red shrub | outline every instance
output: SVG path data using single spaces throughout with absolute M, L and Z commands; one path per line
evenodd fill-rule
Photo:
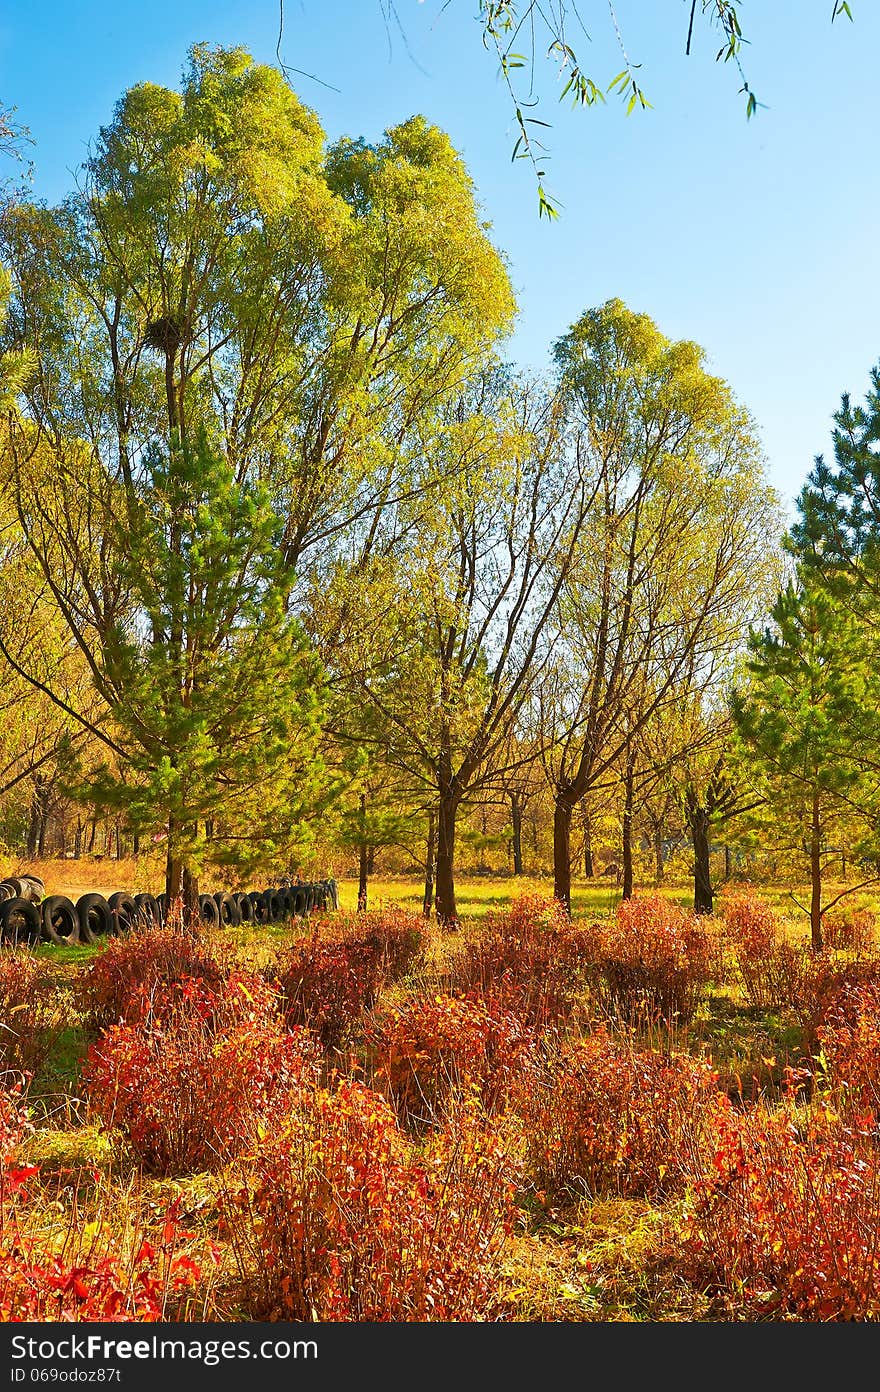
M 175 1317 L 202 1274 L 190 1251 L 181 1245 L 193 1235 L 181 1232 L 176 1205 L 167 1211 L 151 1241 L 143 1231 L 127 1252 L 122 1252 L 109 1226 L 93 1222 L 85 1232 L 80 1224 L 63 1234 L 60 1246 L 49 1247 L 42 1229 L 45 1223 L 41 1194 L 30 1195 L 29 1187 L 38 1180 L 39 1168 L 17 1162 L 14 1151 L 27 1127 L 20 1106 L 20 1091 L 1 1091 L 0 1096 L 0 1322 L 156 1320 Z
M 303 1032 L 284 1034 L 249 980 L 234 977 L 219 997 L 201 982 L 179 983 L 180 997 L 173 1012 L 150 1024 L 112 1026 L 90 1050 L 83 1078 L 88 1102 L 106 1126 L 119 1128 L 136 1159 L 152 1173 L 173 1174 L 218 1167 L 252 1143 L 261 1126 L 277 1121 L 298 1089 L 317 1083 L 317 1062 L 312 1040 Z
M 828 1079 L 846 1110 L 855 1110 L 857 1114 L 873 1113 L 875 1117 L 880 1115 L 880 979 L 861 984 L 845 983 L 826 1004 L 822 1022 L 817 1028 L 817 1037 Z
M 0 1070 L 18 1070 L 32 1074 L 38 1071 L 51 1055 L 59 1037 L 68 1022 L 68 1013 L 52 969 L 28 951 L 4 948 L 0 961 Z
M 520 1019 L 493 1001 L 437 995 L 418 997 L 372 1021 L 367 1037 L 375 1056 L 375 1079 L 403 1122 L 416 1124 L 438 1120 L 452 1096 L 467 1094 L 475 1096 L 486 1111 L 502 1109 L 514 1088 L 522 1086 L 535 1054 L 536 1040 Z
M 251 1285 L 250 1301 L 259 1317 L 301 1321 L 465 1321 L 491 1319 L 499 1312 L 498 1265 L 503 1240 L 513 1221 L 512 1171 L 504 1138 L 484 1129 L 456 1135 L 443 1155 L 412 1158 L 386 1100 L 356 1083 L 344 1082 L 335 1094 L 314 1093 L 298 1111 L 288 1131 L 258 1152 L 254 1190 L 239 1194 L 230 1209 L 229 1221 L 242 1270 Z
M 306 1026 L 313 1030 L 326 1050 L 338 1047 L 361 1017 L 376 1002 L 382 981 L 381 946 L 360 941 L 321 941 L 314 935 L 308 943 L 295 945 L 279 956 L 264 973 L 268 980 L 280 989 L 284 1017 L 289 1027 Z
M 842 904 L 823 915 L 822 922 L 823 943 L 826 949 L 837 950 L 863 951 L 873 943 L 876 924 L 876 916 L 868 907 Z
M 812 1055 L 818 1046 L 820 1029 L 831 1016 L 839 1015 L 842 1005 L 849 999 L 856 1007 L 860 988 L 880 988 L 880 959 L 872 957 L 846 961 L 827 953 L 811 955 L 803 966 L 796 1008 L 804 1029 L 804 1051 Z M 851 1019 L 855 1018 L 856 1011 L 851 1011 Z
M 873 1137 L 825 1112 L 801 1110 L 790 1104 L 775 1115 L 760 1108 L 741 1114 L 732 1110 L 720 1116 L 715 1150 L 695 1186 L 684 1238 L 684 1251 L 691 1275 L 703 1286 L 710 1284 L 740 1313 L 771 1318 L 787 1314 L 818 1320 L 875 1319 L 880 1315 L 880 1180 Z
M 621 903 L 613 920 L 593 926 L 594 957 L 601 974 L 600 998 L 608 1013 L 635 1025 L 660 1021 L 683 1023 L 691 1018 L 713 969 L 714 947 L 704 920 L 660 895 L 634 898 Z
M 334 926 L 334 937 L 339 936 L 351 950 L 361 945 L 368 960 L 377 958 L 383 981 L 388 982 L 396 981 L 407 975 L 420 955 L 424 943 L 425 921 L 422 916 L 404 909 L 387 906 L 381 909 L 339 916 Z
M 179 1243 L 193 1235 L 181 1233 L 172 1217 L 162 1228 L 163 1237 L 156 1245 L 145 1238 L 133 1254 L 123 1255 L 116 1250 L 111 1234 L 105 1234 L 64 1257 L 15 1232 L 12 1247 L 6 1246 L 12 1234 L 0 1233 L 0 1322 L 18 1321 L 109 1322 L 129 1321 L 150 1322 L 180 1317 L 186 1298 L 202 1277 L 202 1268 Z
M 591 938 L 570 923 L 562 905 L 538 893 L 519 897 L 508 912 L 488 914 L 485 928 L 476 941 L 467 943 L 453 974 L 455 986 L 467 994 L 477 993 L 490 997 L 535 1025 L 554 1025 L 569 1016 L 590 980 Z
M 184 979 L 201 979 L 211 987 L 219 987 L 227 973 L 227 968 L 214 949 L 204 940 L 186 929 L 165 926 L 149 928 L 126 937 L 110 939 L 84 972 L 81 981 L 81 1000 L 91 1027 L 100 1030 L 117 1023 L 135 1023 L 149 1015 L 156 995 L 166 993 L 171 984 Z
M 806 959 L 804 952 L 785 941 L 780 921 L 770 905 L 752 894 L 725 896 L 721 908 L 727 939 L 732 947 L 735 975 L 748 1002 L 754 1006 L 767 1009 L 795 1005 L 800 996 Z
M 683 1055 L 666 1055 L 654 1050 L 639 1050 L 615 1040 L 602 1028 L 567 1048 L 548 1083 L 532 1091 L 524 1113 L 528 1126 L 528 1145 L 534 1176 L 543 1187 L 576 1194 L 637 1196 L 662 1194 L 682 1189 L 694 1152 L 700 1148 L 718 1110 L 728 1104 L 718 1091 L 716 1075 L 708 1065 Z

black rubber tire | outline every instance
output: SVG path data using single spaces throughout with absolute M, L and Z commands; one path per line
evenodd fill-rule
M 21 897 L 16 897 L 0 904 L 0 942 L 12 945 L 24 944 L 31 946 L 39 942 L 42 936 L 41 923 L 39 910 L 35 904 Z
M 306 886 L 303 884 L 296 887 L 293 892 L 293 903 L 294 901 L 293 913 L 298 916 L 303 916 L 306 911 L 307 896 L 306 891 Z
M 167 917 L 167 895 L 163 892 L 156 896 L 156 903 L 160 918 L 160 922 L 163 926 Z
M 254 915 L 253 904 L 248 894 L 244 893 L 238 893 L 233 896 L 238 906 L 240 923 L 249 923 L 253 922 Z
M 319 882 L 313 885 L 314 903 L 316 908 L 323 912 L 326 910 L 327 900 L 327 890 L 326 883 Z
M 262 894 L 253 890 L 248 896 L 251 902 L 253 909 L 253 921 L 258 924 L 264 925 L 271 922 L 269 906 L 266 900 Z
M 80 943 L 93 944 L 104 937 L 116 935 L 116 920 L 106 899 L 100 893 L 90 893 L 80 897 L 76 904 L 80 927 Z
M 20 887 L 17 881 L 12 879 L 7 878 L 0 881 L 0 902 L 5 902 L 13 898 L 20 898 Z
M 314 906 L 314 887 L 312 883 L 306 883 L 305 887 L 305 912 L 309 914 Z
M 108 903 L 115 920 L 117 934 L 121 935 L 130 932 L 135 925 L 138 917 L 138 909 L 134 898 L 126 892 L 120 891 L 109 895 Z
M 199 896 L 200 914 L 202 923 L 212 927 L 217 927 L 221 926 L 220 917 L 220 910 L 214 898 L 211 895 L 203 894 Z
M 141 893 L 134 896 L 134 902 L 138 911 L 138 919 L 141 924 L 147 923 L 151 926 L 161 926 L 162 916 L 157 897 L 147 893 Z
M 80 940 L 80 925 L 76 907 L 72 900 L 65 896 L 56 895 L 48 897 L 41 902 L 40 911 L 43 939 L 59 946 L 79 945 Z
M 12 883 L 19 885 L 20 897 L 38 905 L 45 896 L 45 883 L 40 877 L 24 875 L 13 877 Z
M 263 891 L 263 896 L 266 903 L 270 922 L 281 922 L 284 917 L 284 909 L 282 900 L 277 890 L 270 888 Z
M 218 907 L 221 927 L 232 926 L 239 926 L 242 920 L 239 906 L 235 896 L 227 892 L 217 891 L 213 897 Z
M 286 920 L 292 917 L 294 910 L 294 894 L 291 888 L 282 885 L 277 892 L 282 905 L 283 917 Z

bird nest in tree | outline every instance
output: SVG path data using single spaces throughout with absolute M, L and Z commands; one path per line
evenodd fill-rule
M 165 316 L 152 320 L 147 324 L 144 336 L 146 346 L 172 356 L 191 336 L 192 327 L 189 321 L 179 316 Z

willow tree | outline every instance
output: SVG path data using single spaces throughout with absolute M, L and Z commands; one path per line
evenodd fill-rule
M 347 641 L 339 644 L 336 660 L 341 685 L 357 716 L 352 723 L 363 741 L 369 737 L 358 712 L 369 706 L 383 759 L 407 779 L 413 800 L 436 812 L 436 913 L 446 927 L 458 922 L 454 871 L 459 813 L 490 784 L 497 787 L 505 772 L 534 757 L 510 737 L 549 656 L 544 637 L 578 539 L 587 504 L 579 459 L 568 450 L 554 395 L 534 385 L 511 382 L 501 372 L 479 379 L 448 413 L 445 425 L 433 438 L 430 465 L 445 481 L 428 506 L 412 505 L 397 510 L 398 542 L 382 561 L 367 567 L 341 567 L 326 603 L 334 614 L 328 625 L 347 624 Z
M 571 830 L 574 808 L 609 772 L 622 765 L 647 723 L 688 685 L 707 686 L 746 636 L 750 622 L 760 613 L 777 572 L 770 536 L 777 530 L 775 497 L 762 478 L 760 453 L 750 421 L 724 382 L 706 372 L 698 345 L 665 339 L 651 319 L 614 300 L 584 314 L 556 347 L 561 390 L 584 469 L 591 479 L 591 507 L 560 596 L 555 661 L 541 689 L 541 719 L 545 733 L 545 765 L 554 796 L 554 881 L 556 898 L 570 907 Z
M 228 525 L 240 525 L 258 487 L 273 506 L 287 610 L 296 608 L 295 581 L 316 554 L 324 562 L 339 538 L 368 552 L 378 517 L 410 490 L 407 444 L 415 422 L 449 392 L 512 316 L 508 278 L 477 214 L 469 177 L 445 136 L 415 117 L 374 147 L 348 140 L 327 151 L 320 124 L 274 69 L 254 63 L 244 51 L 197 46 L 179 93 L 146 82 L 126 92 L 99 138 L 76 191 L 59 209 L 13 204 L 3 216 L 2 253 L 14 277 L 7 341 L 35 355 L 39 365 L 19 394 L 25 423 L 15 434 L 9 473 L 24 534 L 116 720 L 138 741 L 131 688 L 121 688 L 139 665 L 118 662 L 119 634 L 135 635 L 152 656 L 140 669 L 163 683 L 180 676 L 173 702 L 186 706 L 190 651 L 183 590 L 157 595 L 155 569 L 133 575 L 125 534 L 142 535 L 144 514 L 157 526 L 166 479 L 193 486 L 193 460 L 210 461 L 210 488 L 237 490 Z M 199 861 L 192 823 L 169 840 L 168 889 Z M 164 521 L 170 577 L 187 564 L 184 530 L 169 511 Z M 266 644 L 276 641 L 274 600 L 266 605 Z M 251 622 L 255 613 L 245 566 L 242 591 Z M 167 801 L 153 808 L 157 822 L 173 817 Z M 226 786 L 218 774 L 213 790 L 221 810 Z M 238 556 L 240 538 L 230 529 L 228 554 Z

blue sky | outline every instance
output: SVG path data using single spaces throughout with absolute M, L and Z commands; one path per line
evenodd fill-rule
M 736 70 L 713 63 L 719 36 L 702 26 L 691 58 L 683 56 L 689 5 L 683 0 L 616 0 L 621 30 L 653 109 L 626 117 L 618 100 L 583 113 L 557 103 L 552 69 L 542 70 L 540 118 L 552 122 L 546 184 L 563 206 L 558 222 L 540 221 L 528 164 L 509 161 L 516 131 L 494 58 L 482 49 L 473 0 L 396 0 L 406 37 L 384 22 L 380 0 L 285 0 L 284 61 L 330 82 L 338 92 L 305 77 L 293 78 L 300 96 L 317 110 L 330 139 L 344 133 L 372 138 L 418 110 L 447 130 L 466 160 L 496 242 L 508 259 L 522 313 L 508 355 L 532 368 L 546 366 L 551 344 L 584 309 L 615 295 L 652 316 L 666 335 L 696 339 L 757 420 L 771 480 L 788 502 L 796 495 L 817 451 L 830 452 L 831 415 L 845 389 L 860 399 L 880 353 L 880 279 L 875 272 L 880 204 L 872 112 L 880 38 L 880 5 L 852 2 L 855 21 L 830 23 L 831 0 L 745 0 L 746 76 L 767 108 L 747 123 Z M 154 0 L 148 5 L 96 0 L 68 3 L 47 0 L 41 5 L 8 4 L 0 14 L 0 99 L 14 106 L 35 137 L 35 195 L 53 202 L 71 188 L 73 173 L 122 90 L 141 79 L 176 85 L 191 42 L 241 43 L 261 61 L 276 61 L 278 0 Z M 593 39 L 578 43 L 588 71 L 603 85 L 622 67 L 605 0 L 581 0 L 580 11 Z

